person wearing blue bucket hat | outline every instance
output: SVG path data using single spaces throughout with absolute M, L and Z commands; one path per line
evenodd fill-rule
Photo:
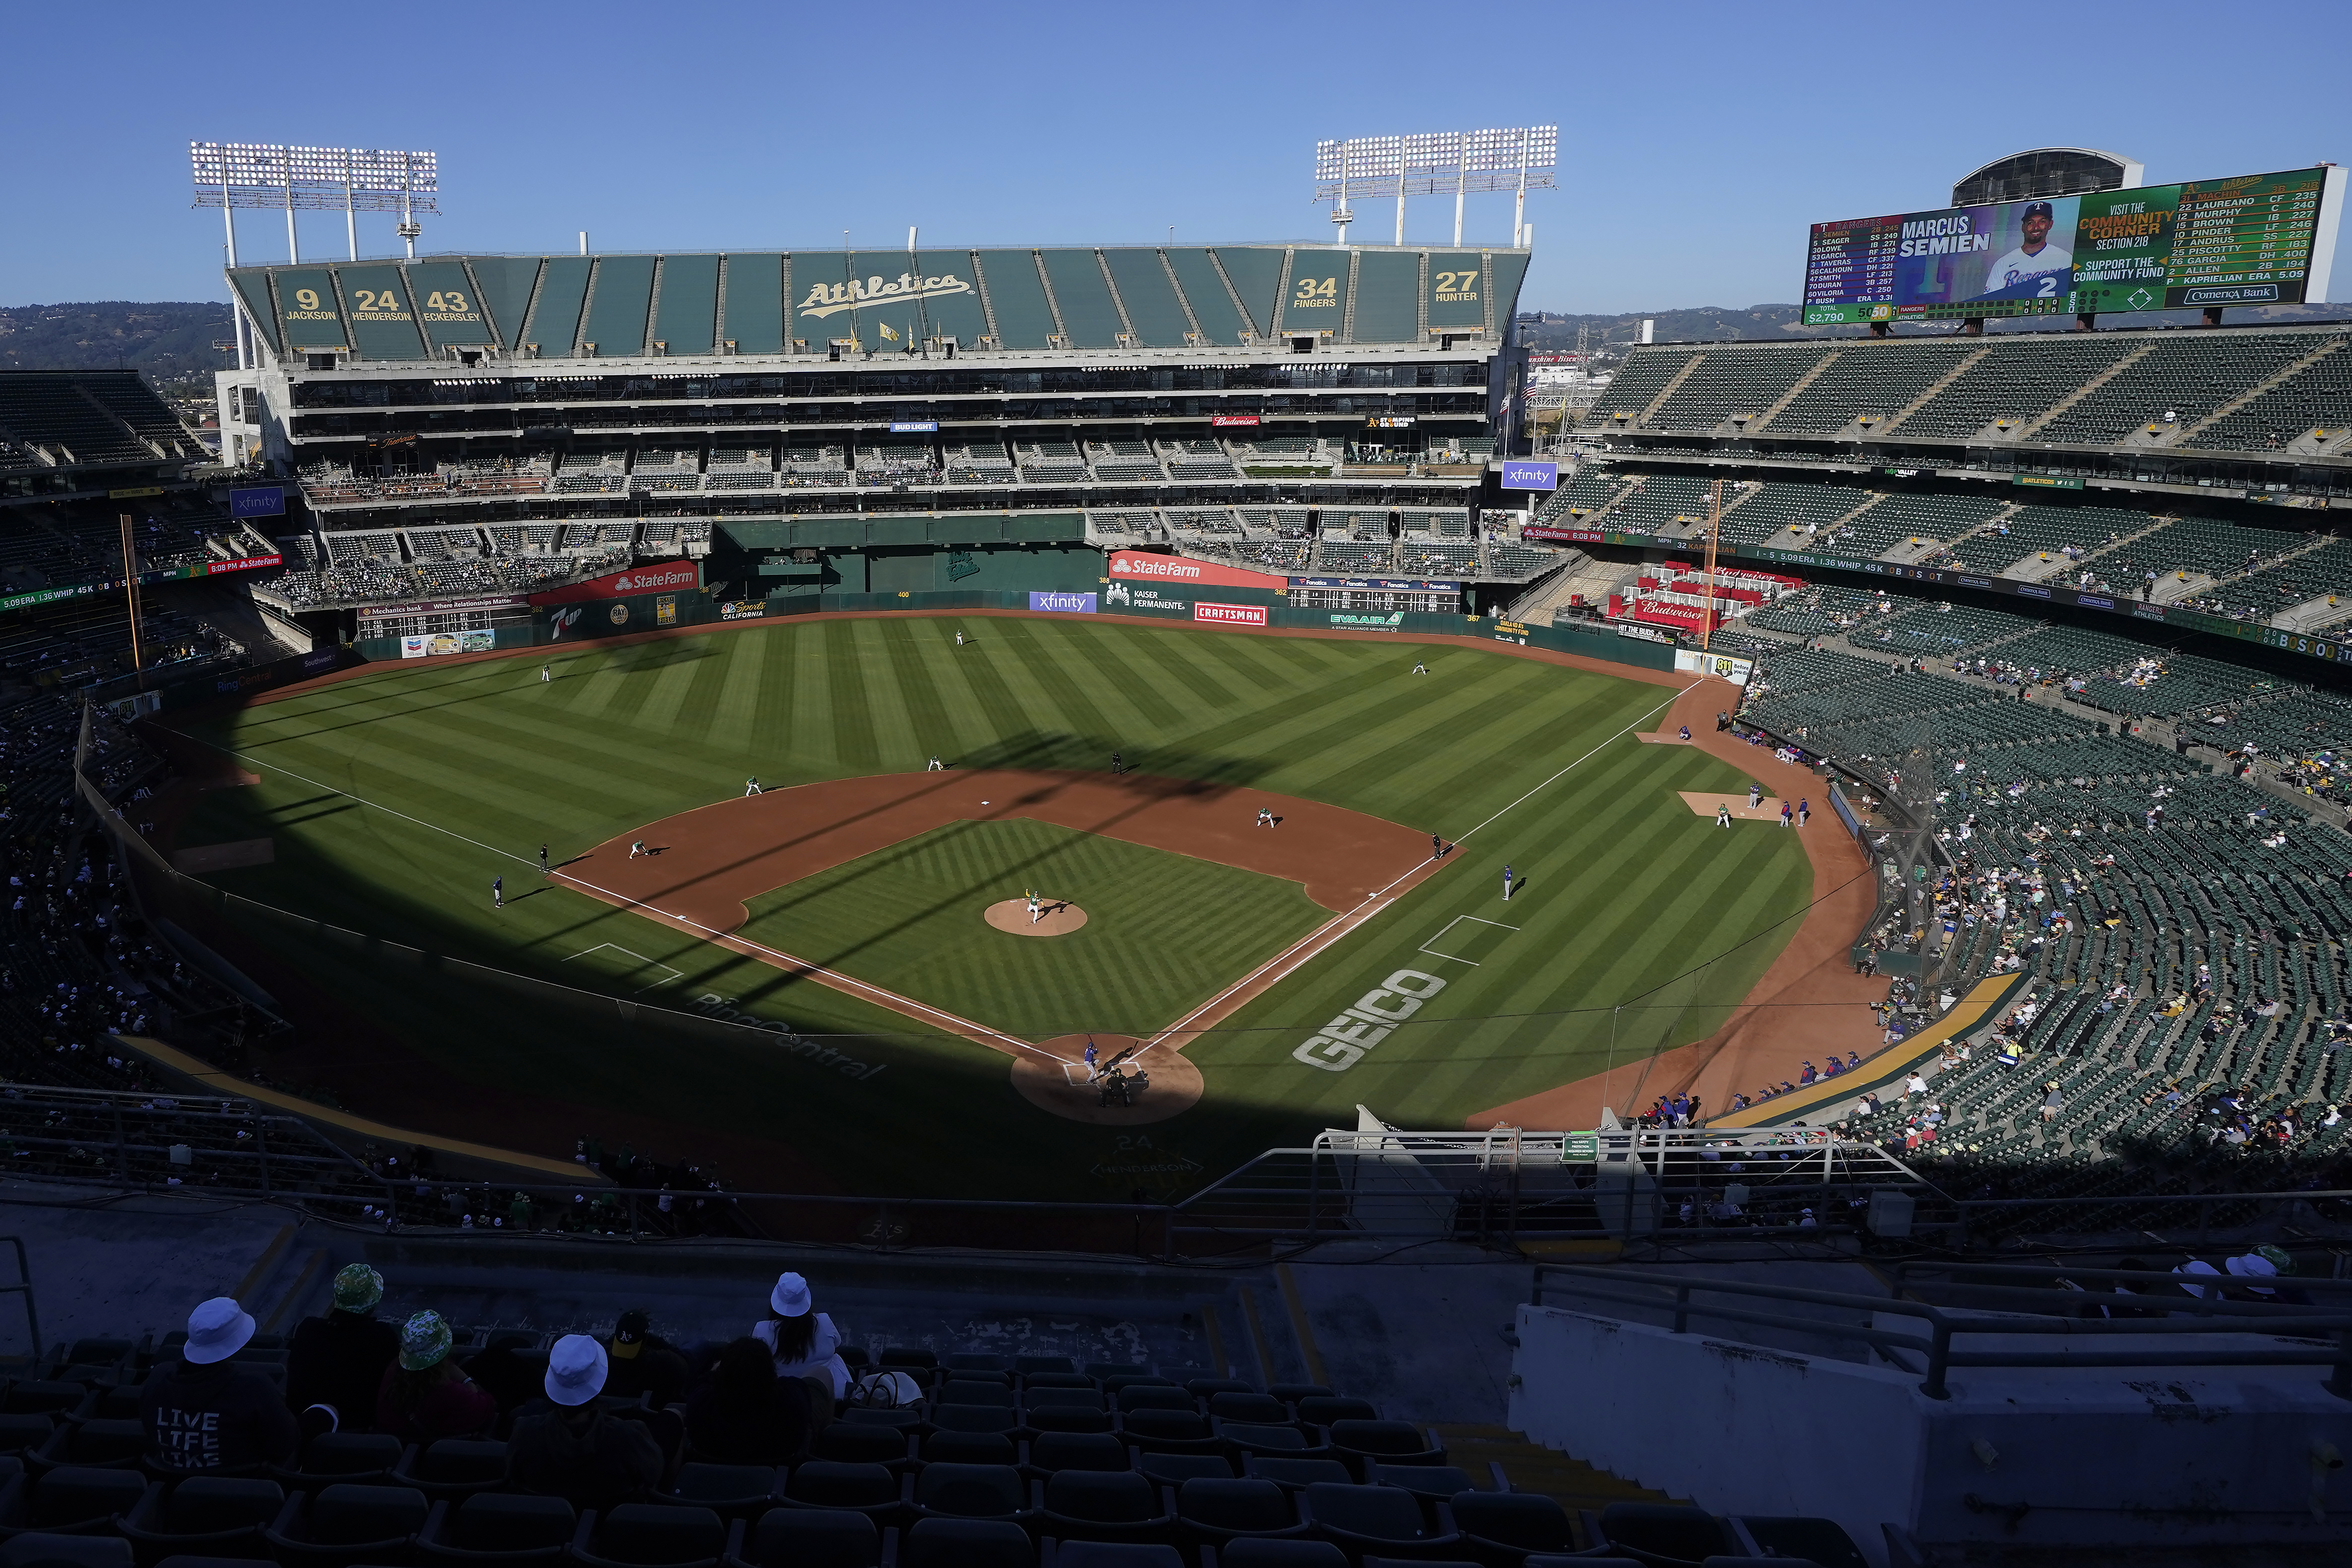
M 233 1359 L 255 1335 L 256 1322 L 233 1298 L 218 1297 L 202 1302 L 190 1314 L 179 1360 L 149 1378 L 141 1394 L 141 1417 L 146 1432 L 148 1461 L 157 1470 L 178 1472 L 227 1471 L 291 1458 L 299 1437 L 296 1422 L 276 1386 L 259 1371 Z

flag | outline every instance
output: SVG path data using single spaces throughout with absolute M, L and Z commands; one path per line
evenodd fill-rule
M 879 324 L 878 329 L 881 337 L 890 340 L 898 340 L 900 335 L 886 324 Z

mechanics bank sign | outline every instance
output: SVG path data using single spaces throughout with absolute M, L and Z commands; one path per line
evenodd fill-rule
M 800 314 L 820 319 L 859 308 L 972 293 L 972 285 L 950 273 L 934 276 L 901 273 L 894 282 L 877 274 L 864 280 L 847 279 L 838 284 L 814 284 L 799 305 Z

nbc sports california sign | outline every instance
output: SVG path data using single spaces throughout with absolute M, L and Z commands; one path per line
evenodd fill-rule
M 694 561 L 679 561 L 632 569 L 591 579 L 544 592 L 529 595 L 530 604 L 537 606 L 621 598 L 641 594 L 695 590 L 699 587 L 699 566 Z

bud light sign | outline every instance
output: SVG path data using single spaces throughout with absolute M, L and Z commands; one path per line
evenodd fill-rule
M 1029 594 L 1029 609 L 1034 612 L 1095 613 L 1097 608 L 1097 595 L 1094 592 L 1070 592 L 1031 591 Z
M 1554 491 L 1558 485 L 1558 464 L 1549 462 L 1510 461 L 1504 464 L 1500 487 L 1507 490 L 1538 491 Z
M 233 488 L 230 493 L 230 516 L 236 519 L 284 516 L 284 493 L 279 487 L 268 487 Z

